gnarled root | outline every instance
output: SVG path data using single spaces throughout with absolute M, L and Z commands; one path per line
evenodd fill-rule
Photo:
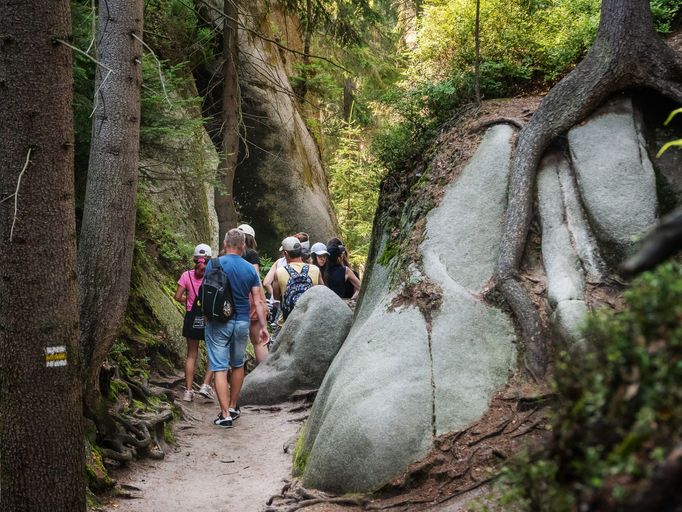
M 285 485 L 280 494 L 272 496 L 267 503 L 266 512 L 293 512 L 311 506 L 322 503 L 345 505 L 365 506 L 370 500 L 362 497 L 344 497 L 332 496 L 320 491 L 307 489 L 301 485 L 297 480 L 293 483 L 289 482 Z
M 596 41 L 583 61 L 549 92 L 527 125 L 521 130 L 511 168 L 508 207 L 495 276 L 495 282 L 515 314 L 525 342 L 525 359 L 528 370 L 536 378 L 542 378 L 547 369 L 551 353 L 545 327 L 527 292 L 519 280 L 518 273 L 532 217 L 532 198 L 536 170 L 543 153 L 553 139 L 583 119 L 593 111 L 612 93 L 631 87 L 649 87 L 682 104 L 682 59 L 654 33 L 647 1 L 637 0 L 628 12 L 631 17 L 650 17 L 636 27 L 622 26 L 624 8 L 615 0 L 602 0 L 602 21 Z

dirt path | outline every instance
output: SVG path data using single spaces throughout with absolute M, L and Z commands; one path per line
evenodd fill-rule
M 174 430 L 177 445 L 169 448 L 163 461 L 147 460 L 134 463 L 130 468 L 117 472 L 113 475 L 124 488 L 129 490 L 134 499 L 113 498 L 105 503 L 104 510 L 130 512 L 211 510 L 216 512 L 223 511 L 256 512 L 263 509 L 267 500 L 282 489 L 284 479 L 290 478 L 293 446 L 303 412 L 292 412 L 293 405 L 284 405 L 279 408 L 242 408 L 242 415 L 231 429 L 222 429 L 211 424 L 218 411 L 217 404 L 202 398 L 198 398 L 186 407 L 188 413 L 186 419 L 175 423 Z M 289 453 L 284 452 L 284 446 L 289 446 Z

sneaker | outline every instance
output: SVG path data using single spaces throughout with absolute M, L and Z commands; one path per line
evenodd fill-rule
M 230 408 L 228 410 L 229 413 L 231 418 L 233 421 L 239 418 L 240 416 L 240 409 L 238 406 L 236 409 Z
M 208 399 L 213 400 L 214 400 L 214 394 L 212 389 L 210 385 L 208 384 L 202 384 L 199 390 L 199 394 Z
M 182 400 L 187 402 L 191 402 L 193 399 L 193 391 L 191 390 L 186 389 L 183 394 Z
M 218 417 L 213 421 L 214 424 L 222 428 L 231 428 L 233 425 L 232 418 L 230 417 L 223 417 L 222 413 L 219 413 Z

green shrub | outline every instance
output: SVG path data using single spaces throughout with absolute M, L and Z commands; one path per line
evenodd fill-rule
M 598 311 L 590 316 L 585 329 L 589 349 L 578 356 L 562 352 L 557 361 L 556 387 L 560 400 L 553 423 L 553 437 L 548 450 L 535 459 L 522 458 L 505 471 L 506 499 L 522 510 L 555 512 L 570 511 L 596 494 L 603 493 L 614 503 L 626 502 L 634 486 L 648 478 L 657 463 L 682 440 L 682 267 L 676 263 L 667 263 L 654 272 L 643 275 L 625 295 L 627 307 L 620 312 Z

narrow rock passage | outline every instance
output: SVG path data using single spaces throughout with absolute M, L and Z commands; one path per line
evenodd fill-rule
M 117 472 L 113 475 L 124 488 L 130 489 L 134 499 L 113 498 L 105 503 L 104 510 L 132 512 L 205 510 L 251 512 L 263 510 L 269 497 L 281 491 L 284 479 L 290 479 L 294 438 L 301 425 L 300 419 L 308 412 L 292 412 L 292 403 L 270 408 L 242 407 L 242 415 L 231 429 L 222 429 L 211 424 L 218 410 L 217 404 L 196 395 L 194 402 L 187 404 L 183 402 L 188 414 L 173 426 L 176 444 L 168 449 L 164 460 L 145 460 L 134 462 L 131 467 Z M 289 453 L 284 453 L 284 446 L 290 444 Z

